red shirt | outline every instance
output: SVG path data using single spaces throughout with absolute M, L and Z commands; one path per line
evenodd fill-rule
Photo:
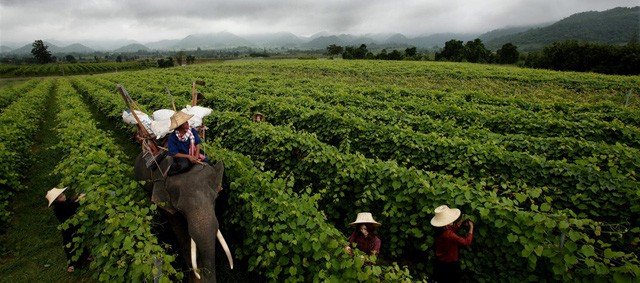
M 464 239 L 455 233 L 460 230 L 460 226 L 454 225 L 444 227 L 445 231 L 436 238 L 435 243 L 436 248 L 435 253 L 438 260 L 442 262 L 451 262 L 458 261 L 458 246 L 469 246 L 472 241 L 473 235 L 470 231 Z
M 355 243 L 358 249 L 364 252 L 368 255 L 372 255 L 372 252 L 375 251 L 376 255 L 379 255 L 380 251 L 381 244 L 381 240 L 377 236 L 364 238 L 359 234 L 354 231 L 348 239 L 349 243 Z

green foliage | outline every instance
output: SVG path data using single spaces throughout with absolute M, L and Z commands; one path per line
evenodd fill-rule
M 0 77 L 22 77 L 45 76 L 59 76 L 63 74 L 68 75 L 94 74 L 99 73 L 132 70 L 140 70 L 154 67 L 152 64 L 144 62 L 125 62 L 121 63 L 115 62 L 106 62 L 102 63 L 76 63 L 56 65 L 52 64 L 46 65 L 0 65 Z
M 545 47 L 541 54 L 534 53 L 533 57 L 526 60 L 525 66 L 537 68 L 546 68 L 555 70 L 566 71 L 595 72 L 609 74 L 634 75 L 640 74 L 640 45 L 634 44 L 630 44 L 623 46 L 608 45 L 604 44 L 580 43 L 575 40 L 567 40 L 569 41 L 556 42 L 549 46 Z
M 28 90 L 3 110 L 0 114 L 0 193 L 0 232 L 4 233 L 11 218 L 12 212 L 8 210 L 9 204 L 16 192 L 20 191 L 24 188 L 23 181 L 24 176 L 23 172 L 28 169 L 31 164 L 32 156 L 31 148 L 34 142 L 31 136 L 39 131 L 40 123 L 43 118 L 44 111 L 41 111 L 49 98 L 54 86 L 53 80 L 46 80 L 34 86 L 34 82 L 25 83 L 25 87 L 34 87 Z
M 122 163 L 123 154 L 113 142 L 109 135 L 97 129 L 90 113 L 68 81 L 60 79 L 57 93 L 62 104 L 62 110 L 56 118 L 60 120 L 59 131 L 60 144 L 56 147 L 68 155 L 56 166 L 55 173 L 63 176 L 61 186 L 68 186 L 87 193 L 75 215 L 61 226 L 62 230 L 72 224 L 79 227 L 73 245 L 87 245 L 96 259 L 90 264 L 96 280 L 111 282 L 133 282 L 150 281 L 160 272 L 156 268 L 156 261 L 161 262 L 162 276 L 170 279 L 177 275 L 170 263 L 175 259 L 166 253 L 150 230 L 152 215 L 155 211 L 155 205 L 149 204 L 138 184 L 129 178 L 133 166 Z
M 638 164 L 637 131 L 640 123 L 635 104 L 623 109 L 620 94 L 638 83 L 637 78 L 588 74 L 573 74 L 468 64 L 373 61 L 324 61 L 240 62 L 79 78 L 72 82 L 81 94 L 86 95 L 108 116 L 121 121 L 122 105 L 112 86 L 121 82 L 145 110 L 171 107 L 164 88 L 170 86 L 179 106 L 188 103 L 188 97 L 176 94 L 190 91 L 190 83 L 196 78 L 215 83 L 202 88 L 207 105 L 216 110 L 206 121 L 215 146 L 205 146 L 209 157 L 226 161 L 225 188 L 229 193 L 230 210 L 219 218 L 232 223 L 224 226 L 239 236 L 237 245 L 230 247 L 253 269 L 276 281 L 403 281 L 409 270 L 383 265 L 361 271 L 358 259 L 349 259 L 342 250 L 349 220 L 359 211 L 370 210 L 384 225 L 380 232 L 385 260 L 401 259 L 415 252 L 426 254 L 434 238 L 427 222 L 435 206 L 444 203 L 460 208 L 477 223 L 473 247 L 461 251 L 463 272 L 481 281 L 509 278 L 515 281 L 635 280 L 639 275 L 637 255 L 633 248 L 638 242 L 637 205 L 633 205 L 633 190 Z M 431 264 L 424 259 L 410 272 L 423 278 Z M 256 110 L 266 114 L 267 123 L 255 124 L 247 117 Z M 582 205 L 603 206 L 592 210 L 606 215 L 578 215 Z M 626 212 L 603 207 L 628 199 Z M 625 225 L 612 220 L 616 213 L 628 213 L 631 218 Z M 575 205 L 559 211 L 558 203 L 569 206 Z M 314 259 L 317 244 L 319 260 Z

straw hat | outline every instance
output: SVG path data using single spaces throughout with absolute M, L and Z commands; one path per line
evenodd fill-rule
M 48 191 L 45 197 L 48 199 L 49 203 L 48 207 L 49 206 L 52 206 L 51 205 L 59 195 L 63 193 L 67 188 L 68 187 L 66 187 L 61 189 L 57 188 L 54 188 Z
M 441 205 L 435 209 L 435 216 L 431 219 L 430 224 L 436 227 L 442 227 L 450 224 L 460 217 L 461 211 L 456 208 L 452 209 L 445 205 Z
M 195 115 L 191 114 L 188 114 L 182 111 L 177 111 L 177 112 L 173 114 L 170 118 L 171 121 L 170 130 L 173 130 L 180 126 L 186 122 Z
M 372 224 L 377 227 L 381 226 L 382 224 L 377 222 L 373 219 L 372 214 L 368 212 L 360 212 L 362 213 L 358 213 L 356 221 L 351 223 L 352 224 L 349 225 L 354 226 L 358 224 Z

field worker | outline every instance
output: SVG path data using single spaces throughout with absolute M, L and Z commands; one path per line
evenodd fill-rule
M 381 246 L 381 241 L 377 236 L 377 232 L 376 228 L 382 225 L 374 220 L 371 213 L 367 212 L 358 213 L 356 221 L 352 222 L 350 225 L 356 228 L 348 239 L 349 245 L 344 249 L 351 255 L 353 246 L 359 250 L 370 256 L 373 255 L 379 255 Z
M 178 111 L 170 117 L 171 122 L 170 129 L 175 131 L 170 134 L 167 141 L 168 155 L 173 157 L 174 160 L 168 175 L 173 175 L 187 171 L 194 164 L 203 162 L 208 162 L 208 158 L 203 155 L 200 148 L 201 140 L 196 130 L 190 127 L 188 121 L 193 115 L 180 111 Z
M 262 113 L 257 112 L 252 115 L 252 120 L 255 122 L 259 123 L 264 122 L 264 117 Z
M 470 246 L 473 238 L 473 223 L 469 220 L 464 220 L 460 219 L 457 223 L 453 223 L 461 216 L 461 211 L 456 208 L 452 209 L 445 205 L 441 205 L 435 209 L 435 216 L 430 220 L 431 225 L 435 227 L 435 251 L 436 259 L 434 265 L 433 279 L 437 282 L 459 282 L 461 277 L 461 270 L 458 257 L 458 246 Z M 467 236 L 463 238 L 456 233 L 464 226 L 469 228 Z
M 61 189 L 55 188 L 48 191 L 45 197 L 46 197 L 49 203 L 49 207 L 53 206 L 53 210 L 56 217 L 61 224 L 74 215 L 79 206 L 79 202 L 86 194 L 80 194 L 77 198 L 73 199 L 67 198 L 64 192 L 67 188 L 66 187 Z M 67 246 L 68 244 L 72 243 L 72 239 L 78 228 L 79 227 L 71 226 L 70 227 L 62 231 L 63 245 L 67 260 L 69 264 L 67 268 L 67 272 L 72 273 L 81 261 L 87 259 L 88 253 L 86 249 L 83 255 L 77 261 L 71 261 L 75 250 Z

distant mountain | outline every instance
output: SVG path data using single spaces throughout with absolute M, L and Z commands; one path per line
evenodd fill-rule
M 579 13 L 573 15 L 546 27 L 537 28 L 515 34 L 499 37 L 484 43 L 486 47 L 493 50 L 499 49 L 504 43 L 511 43 L 517 46 L 520 51 L 527 51 L 538 50 L 557 41 L 575 40 L 594 43 L 619 44 L 626 44 L 637 33 L 639 26 L 640 5 L 632 8 L 620 7 L 600 12 L 594 11 Z
M 242 46 L 254 46 L 256 45 L 243 38 L 228 32 L 219 32 L 219 33 L 192 35 L 187 36 L 172 47 L 175 49 L 194 50 L 198 48 L 205 49 L 217 49 L 232 48 Z
M 150 51 L 150 49 L 146 46 L 142 44 L 138 43 L 133 43 L 135 44 L 130 44 L 119 48 L 113 51 L 116 53 L 126 53 L 137 52 L 141 50 L 144 51 Z
M 12 51 L 14 49 L 10 47 L 9 46 L 1 45 L 0 45 L 0 53 L 8 53 Z
M 507 27 L 493 30 L 483 34 L 479 35 L 478 39 L 479 38 L 484 42 L 488 42 L 501 37 L 508 36 L 516 34 L 530 30 L 536 28 L 540 28 L 548 26 L 554 23 L 543 23 L 545 24 L 533 25 L 523 26 Z
M 399 33 L 398 33 L 389 37 L 382 42 L 390 44 L 388 43 L 405 44 L 409 44 L 410 40 L 405 36 Z
M 276 33 L 253 35 L 247 35 L 242 37 L 251 42 L 255 45 L 259 47 L 275 48 L 280 47 L 297 47 L 305 41 L 292 33 L 286 32 L 279 32 L 281 33 Z
M 51 50 L 52 53 L 90 53 L 95 52 L 95 50 L 81 44 L 77 43 L 60 48 L 58 51 Z
M 173 45 L 174 46 L 180 42 L 180 39 L 175 39 L 171 40 L 163 40 L 159 41 L 151 42 L 144 44 L 146 46 L 150 49 L 155 50 L 164 50 L 171 49 Z

